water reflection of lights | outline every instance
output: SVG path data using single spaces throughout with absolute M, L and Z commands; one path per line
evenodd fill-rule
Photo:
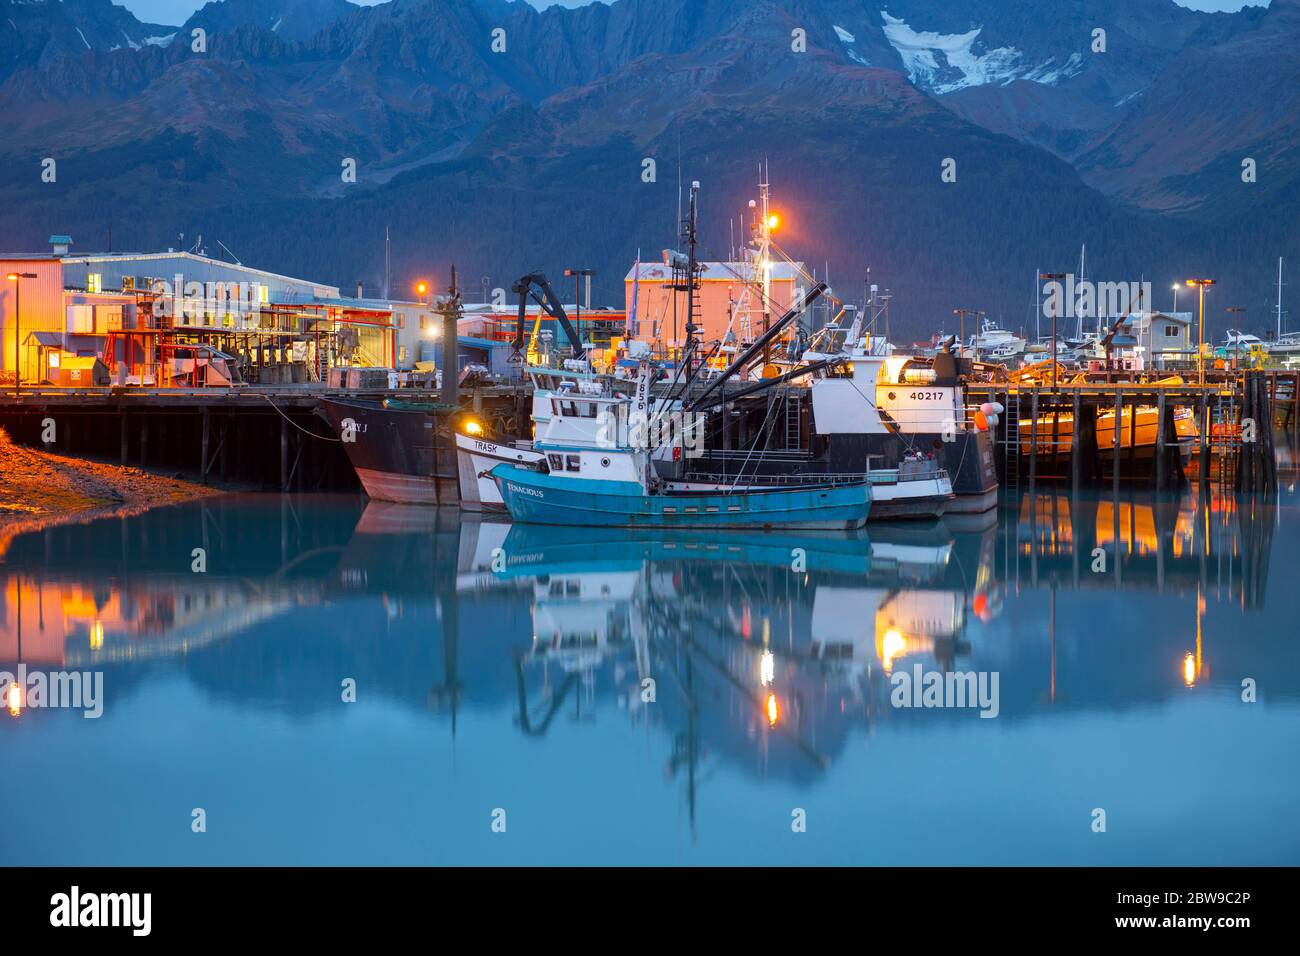
M 8 685 L 6 699 L 8 710 L 11 716 L 16 717 L 20 716 L 22 709 L 22 688 L 15 680 Z
M 92 623 L 89 634 L 89 646 L 90 650 L 95 651 L 102 649 L 104 642 L 104 627 L 101 621 L 97 620 Z
M 884 632 L 881 641 L 880 654 L 883 666 L 886 672 L 892 671 L 893 664 L 895 659 L 905 654 L 907 650 L 907 642 L 900 630 L 892 626 Z
M 770 726 L 774 727 L 777 723 L 779 719 L 779 707 L 777 697 L 775 693 L 770 693 L 767 698 L 766 705 L 767 718 Z
M 1188 687 L 1194 686 L 1197 678 L 1197 665 L 1195 655 L 1190 651 L 1186 653 L 1183 662 L 1183 679 Z
M 760 661 L 760 683 L 764 686 L 770 685 L 774 682 L 775 674 L 775 658 L 772 652 L 769 650 L 763 652 Z

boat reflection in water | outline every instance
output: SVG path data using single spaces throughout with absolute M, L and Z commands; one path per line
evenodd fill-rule
M 1038 487 L 970 526 L 949 520 L 853 533 L 727 533 L 517 526 L 473 521 L 447 511 L 334 497 L 236 496 L 15 536 L 0 561 L 0 668 L 104 670 L 105 716 L 86 722 L 23 706 L 0 713 L 4 746 L 29 769 L 5 791 L 20 860 L 84 862 L 341 862 L 333 832 L 357 835 L 351 862 L 621 862 L 756 862 L 779 849 L 804 862 L 1231 861 L 1248 845 L 1276 861 L 1296 862 L 1300 829 L 1262 842 L 1275 794 L 1293 792 L 1297 770 L 1268 756 L 1300 744 L 1300 672 L 1291 625 L 1298 528 L 1293 501 L 1252 503 L 1217 493 L 1072 497 Z M 916 669 L 1000 674 L 999 720 L 980 720 L 975 709 L 893 707 L 893 676 Z M 236 831 L 224 844 L 180 845 L 156 823 L 169 801 L 191 801 L 194 778 Z M 1138 816 L 1104 853 L 1088 840 L 1086 812 L 1106 799 Z M 506 805 L 519 839 L 506 845 L 463 823 Z M 788 848 L 790 808 L 809 807 L 825 836 Z M 1223 768 L 1247 755 L 1261 786 L 1244 793 Z M 1198 851 L 1166 837 L 1169 821 L 1198 819 Z M 257 771 L 258 786 L 213 764 L 213 747 Z M 1257 680 L 1262 705 L 1240 717 L 1242 678 Z M 934 819 L 965 835 L 954 843 L 937 838 Z M 355 681 L 357 704 L 341 703 L 340 684 Z M 1221 732 L 1244 719 L 1253 727 L 1246 739 Z M 76 797 L 92 786 L 102 797 L 88 811 Z M 1232 810 L 1204 819 L 1204 800 Z M 295 806 L 293 827 L 271 809 Z M 204 548 L 206 569 L 194 571 L 194 549 Z

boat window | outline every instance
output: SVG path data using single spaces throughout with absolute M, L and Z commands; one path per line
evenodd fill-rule
M 564 471 L 564 465 L 563 456 L 558 454 L 550 454 L 548 457 L 548 463 L 551 471 L 555 472 Z
M 567 455 L 567 467 L 570 472 L 579 472 L 581 469 L 581 460 L 579 455 Z

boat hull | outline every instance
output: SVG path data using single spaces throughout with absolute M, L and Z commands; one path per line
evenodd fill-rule
M 440 424 L 438 416 L 421 410 L 385 407 L 382 403 L 323 399 L 318 404 L 319 412 L 343 439 L 343 447 L 367 495 L 376 500 L 408 504 L 436 505 L 454 503 L 456 490 L 450 473 L 447 448 L 439 448 L 438 433 Z
M 821 486 L 808 489 L 721 494 L 699 494 L 645 495 L 635 483 L 567 478 L 501 464 L 491 471 L 512 520 L 523 523 L 569 526 L 757 530 L 778 528 L 796 530 L 855 530 L 867 522 L 873 500 L 870 485 Z
M 1058 455 L 1069 457 L 1074 425 L 1072 413 L 1066 412 L 1056 417 L 1040 416 L 1036 427 L 1032 419 L 1020 422 L 1020 452 L 1022 457 L 1030 457 L 1033 435 L 1037 432 L 1040 456 L 1052 456 L 1054 449 Z M 1122 408 L 1120 447 L 1121 454 L 1143 460 L 1154 456 L 1158 438 L 1158 409 L 1152 406 L 1137 406 L 1135 425 L 1133 408 Z M 1194 415 L 1190 410 L 1179 409 L 1173 414 L 1180 455 L 1189 460 L 1199 432 Z M 1096 430 L 1097 452 L 1104 461 L 1114 456 L 1115 412 L 1109 411 L 1097 416 Z
M 495 481 L 487 474 L 498 465 L 507 464 L 529 467 L 539 464 L 546 459 L 543 453 L 506 444 L 500 444 L 457 433 L 455 439 L 457 462 L 457 479 L 462 510 L 504 514 L 506 508 Z
M 941 517 L 955 499 L 950 481 L 945 474 L 886 482 L 872 482 L 872 502 L 869 518 L 871 522 L 891 520 L 917 520 Z M 773 485 L 760 486 L 724 484 L 693 481 L 670 481 L 669 486 L 676 493 L 705 493 L 723 491 L 758 491 L 772 489 Z M 793 490 L 800 486 L 791 484 L 783 487 Z

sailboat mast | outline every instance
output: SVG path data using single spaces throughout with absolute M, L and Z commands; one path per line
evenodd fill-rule
M 1086 259 L 1086 244 L 1082 244 L 1081 249 L 1079 273 L 1078 280 L 1081 286 L 1085 279 Z M 1076 309 L 1076 339 L 1082 339 L 1082 332 L 1083 318 L 1080 310 Z M 1098 316 L 1099 330 L 1100 328 L 1100 313 Z
M 1278 265 L 1277 294 L 1276 316 L 1277 328 L 1277 333 L 1276 338 L 1280 341 L 1282 334 L 1282 288 L 1283 258 L 1279 256 Z

